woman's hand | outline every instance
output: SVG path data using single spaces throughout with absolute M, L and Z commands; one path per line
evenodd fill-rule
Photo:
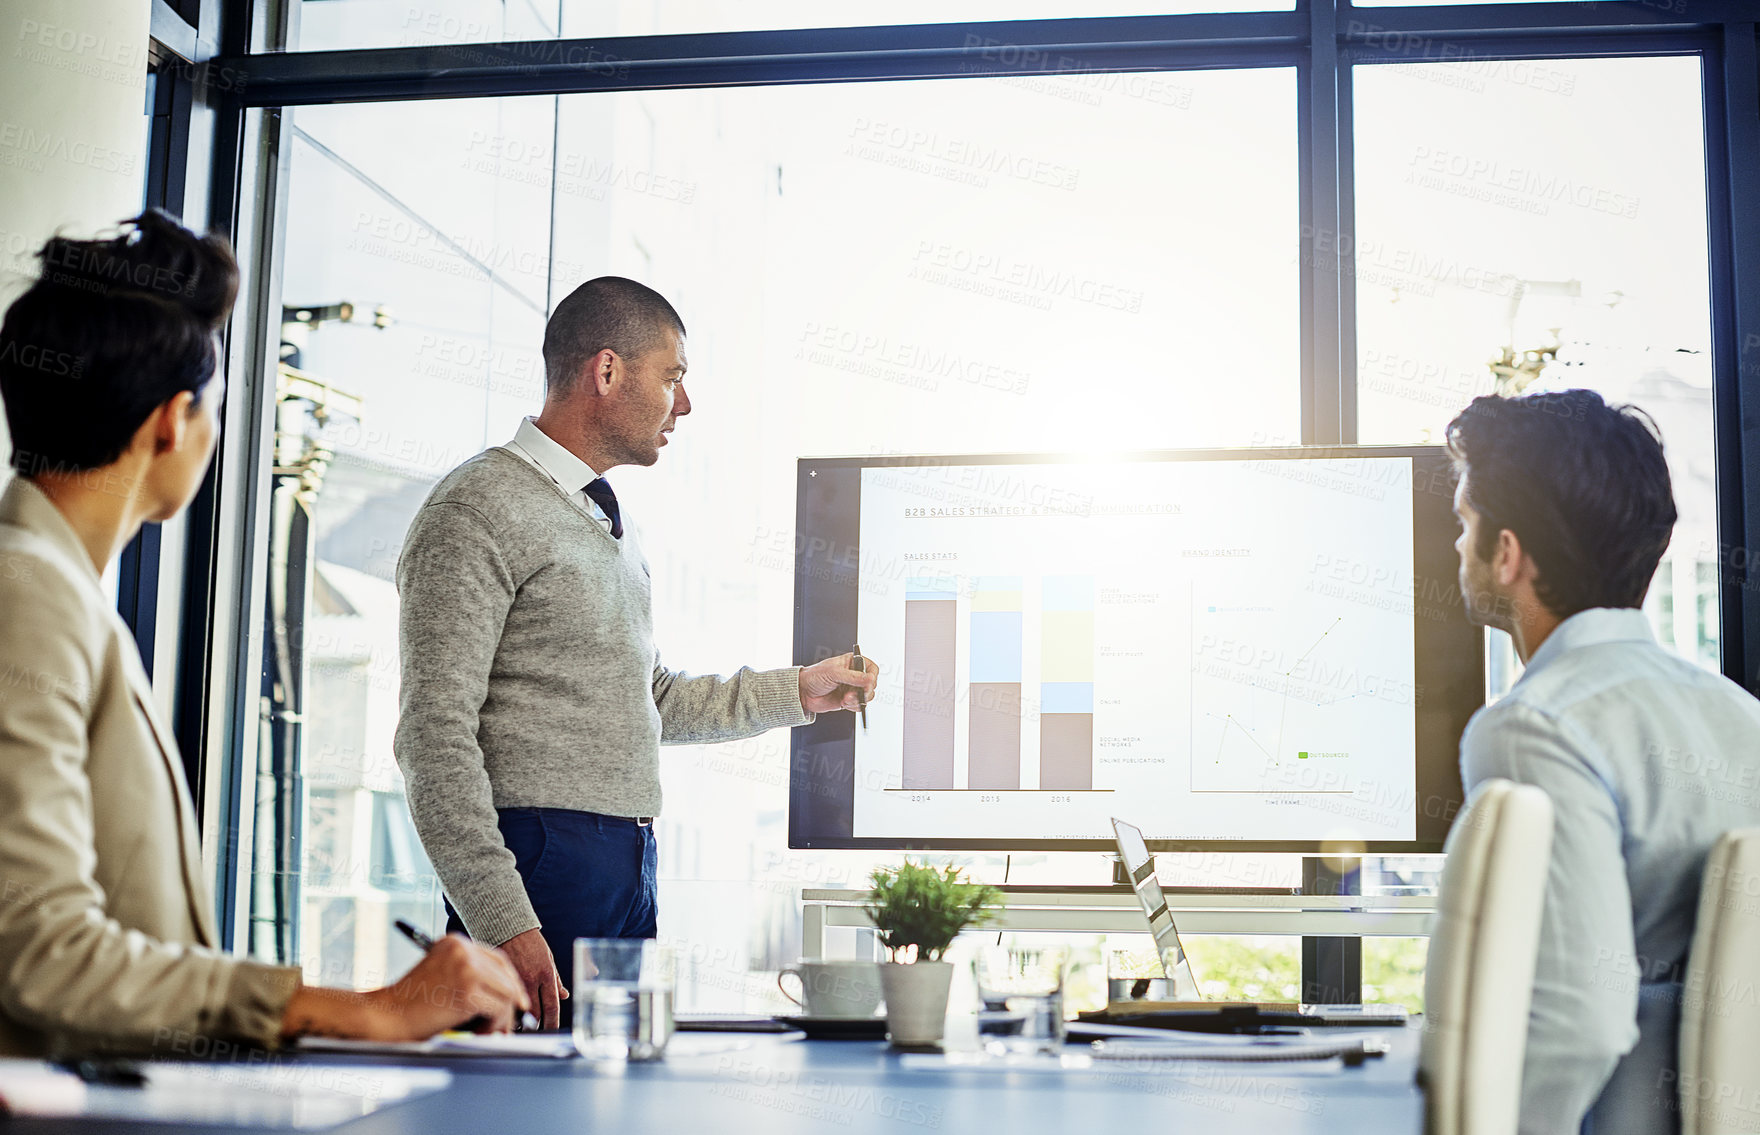
M 480 1017 L 483 1032 L 510 1032 L 519 1013 L 530 1008 L 523 985 L 509 960 L 500 952 L 455 934 L 441 939 L 403 978 L 390 986 L 362 993 L 302 986 L 290 1001 L 283 1017 L 282 1036 L 316 1035 L 390 1041 L 420 1040 Z

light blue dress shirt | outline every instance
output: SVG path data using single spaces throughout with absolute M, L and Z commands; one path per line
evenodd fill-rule
M 1691 941 L 1703 865 L 1712 842 L 1726 829 L 1760 824 L 1760 703 L 1732 682 L 1690 664 L 1656 645 L 1643 612 L 1633 609 L 1591 609 L 1567 618 L 1542 644 L 1509 694 L 1475 714 L 1462 739 L 1462 773 L 1468 790 L 1489 777 L 1502 777 L 1543 788 L 1554 802 L 1555 823 L 1524 1069 L 1520 1130 L 1526 1135 L 1665 1133 L 1679 1130 L 1676 1087 L 1680 985 Z

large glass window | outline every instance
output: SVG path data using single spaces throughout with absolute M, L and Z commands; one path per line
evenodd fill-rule
M 438 891 L 411 827 L 390 745 L 398 677 L 394 564 L 411 516 L 438 477 L 485 446 L 503 443 L 542 402 L 540 346 L 546 312 L 582 280 L 607 273 L 643 279 L 671 298 L 687 322 L 693 407 L 658 466 L 612 473 L 653 568 L 656 641 L 669 664 L 699 672 L 790 662 L 795 461 L 802 456 L 857 453 L 1112 450 L 1247 443 L 1300 428 L 1295 75 L 1275 69 L 1150 75 L 1041 77 L 297 108 L 287 226 L 282 492 L 271 613 L 283 644 L 266 674 L 271 774 L 303 803 L 280 822 L 260 824 L 258 913 L 298 908 L 297 954 L 310 972 L 365 983 L 410 961 L 385 925 L 392 914 L 439 926 Z M 799 952 L 801 886 L 859 886 L 872 856 L 793 856 L 785 851 L 789 736 L 780 731 L 740 743 L 662 751 L 666 806 L 659 825 L 663 936 L 726 947 L 687 961 L 682 1007 L 744 1009 L 771 1004 L 769 972 Z M 974 864 L 990 881 L 1094 881 L 1098 860 L 1001 855 Z
M 1710 308 L 1700 61 L 1695 56 L 1524 61 L 1362 66 L 1355 69 L 1359 439 L 1365 443 L 1440 442 L 1448 421 L 1475 396 L 1587 387 L 1646 410 L 1661 428 L 1681 518 L 1646 606 L 1662 642 L 1708 669 L 1719 669 Z M 1499 672 L 1505 685 L 1515 670 L 1506 663 Z
M 402 971 L 414 959 L 390 919 L 402 916 L 436 931 L 442 898 L 405 803 L 391 748 L 398 694 L 398 551 L 415 511 L 437 480 L 539 409 L 544 382 L 539 351 L 547 313 L 578 283 L 614 273 L 660 289 L 687 324 L 693 411 L 652 469 L 620 468 L 611 475 L 653 567 L 656 642 L 672 666 L 698 672 L 789 662 L 794 590 L 794 480 L 802 456 L 1077 451 L 1286 443 L 1300 437 L 1302 173 L 1323 172 L 1331 138 L 1315 137 L 1305 172 L 1298 164 L 1298 75 L 1289 67 L 1097 74 L 1074 57 L 1022 63 L 1007 77 L 377 103 L 292 108 L 291 156 L 251 908 L 254 947 L 301 962 L 315 979 L 368 986 Z M 1351 154 L 1351 244 L 1339 250 L 1355 287 L 1356 419 L 1342 424 L 1365 444 L 1440 442 L 1446 423 L 1473 397 L 1588 386 L 1647 410 L 1666 441 L 1681 520 L 1646 604 L 1660 642 L 1710 670 L 1720 665 L 1705 151 L 1698 56 L 1400 62 L 1354 66 L 1344 152 Z M 869 868 L 897 855 L 798 853 L 786 848 L 789 735 L 662 751 L 661 934 L 682 947 L 680 1009 L 782 1009 L 772 977 L 800 948 L 803 887 L 860 887 Z M 1073 14 L 1063 0 L 301 0 L 289 6 L 294 51 L 456 45 L 464 63 L 485 61 L 471 45 L 502 42 L 537 61 L 615 70 L 612 50 L 546 54 L 561 39 L 1294 8 L 1293 0 L 1109 0 Z M 1207 995 L 1288 998 L 1300 987 L 1300 949 L 1295 938 L 1193 936 L 1192 953 Z M 1161 856 L 1165 885 L 1295 887 L 1303 880 L 1299 856 Z M 1108 875 L 1102 857 L 1046 853 L 952 857 L 987 882 L 1098 885 Z M 1365 998 L 1421 1006 L 1421 938 L 1363 939 Z M 1434 892 L 1441 856 L 1368 857 L 1358 878 L 1367 894 Z M 1499 696 L 1520 672 L 1505 637 L 1492 635 L 1487 697 Z M 840 954 L 870 943 L 854 930 L 830 930 L 827 945 Z M 1092 958 L 1128 936 L 1093 937 Z

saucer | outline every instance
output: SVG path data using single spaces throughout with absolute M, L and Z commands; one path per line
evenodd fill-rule
M 775 1018 L 791 1027 L 805 1032 L 809 1038 L 818 1039 L 885 1040 L 887 1022 L 885 1017 L 869 1015 L 860 1017 L 840 1016 L 804 1016 L 788 1015 Z

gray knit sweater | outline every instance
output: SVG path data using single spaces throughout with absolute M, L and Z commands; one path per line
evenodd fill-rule
M 661 810 L 658 745 L 735 739 L 812 720 L 800 705 L 797 668 L 694 677 L 664 668 L 653 645 L 649 570 L 631 526 L 619 541 L 538 469 L 499 446 L 467 460 L 436 486 L 413 521 L 396 570 L 400 595 L 401 713 L 393 745 L 418 833 L 448 895 L 473 937 L 495 945 L 540 924 L 497 828 L 497 807 L 553 807 L 621 816 L 649 816 Z

